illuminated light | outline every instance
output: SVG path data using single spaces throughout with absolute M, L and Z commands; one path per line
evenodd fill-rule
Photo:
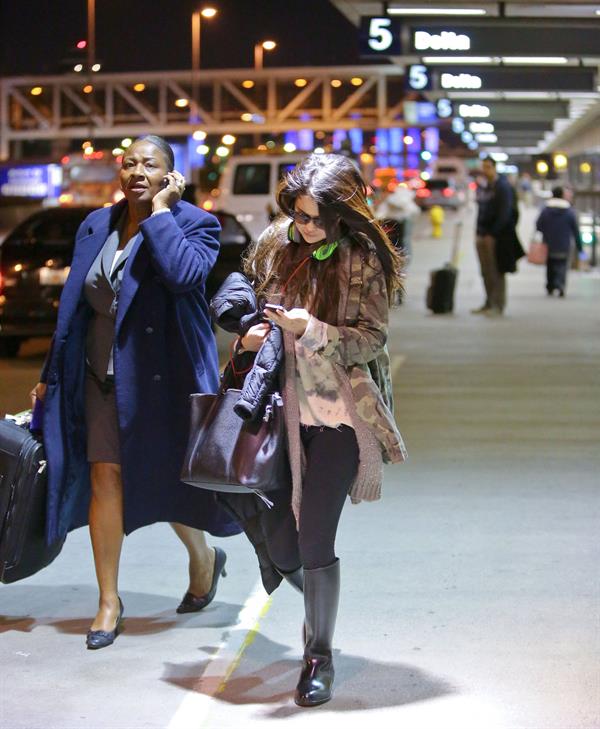
M 89 147 L 92 147 L 92 142 L 88 140 L 86 141 L 84 141 L 81 146 L 83 150 L 85 150 Z
M 364 80 L 362 78 L 358 77 L 353 77 L 352 79 L 351 77 L 350 83 L 354 86 L 359 86 L 363 84 L 364 82 Z
M 45 262 L 45 266 L 48 267 L 53 267 L 55 262 L 54 259 L 49 259 Z
M 84 149 L 84 155 L 87 156 L 91 156 L 94 152 L 94 147 L 90 145 Z
M 144 83 L 136 83 L 133 87 L 133 89 L 134 91 L 139 93 L 144 91 L 146 87 Z
M 444 197 L 451 197 L 454 195 L 454 191 L 451 188 L 447 187 L 443 189 L 442 193 Z
M 77 49 L 81 50 L 86 48 L 87 46 L 87 41 L 85 40 L 81 40 L 77 42 L 76 47 Z
M 203 144 L 198 146 L 197 145 L 196 150 L 197 154 L 202 155 L 206 155 L 208 154 L 210 150 L 209 146 Z
M 489 122 L 471 122 L 469 125 L 469 130 L 473 133 L 495 133 L 495 128 L 493 124 Z
M 200 13 L 203 17 L 208 18 L 213 18 L 217 13 L 217 9 L 216 9 L 212 7 L 206 7 L 200 11 Z
M 337 88 L 338 88 L 342 86 L 342 81 L 338 79 L 334 79 L 330 81 L 332 87 Z
M 83 69 L 83 64 L 79 63 L 74 66 L 73 70 L 78 73 L 82 71 Z
M 382 180 L 378 179 L 374 179 L 376 180 L 373 180 L 372 185 L 373 187 L 378 188 L 382 186 Z
M 326 136 L 324 131 L 318 131 L 315 133 L 315 137 L 318 139 L 324 139 L 325 137 Z
M 506 162 L 508 159 L 508 154 L 503 152 L 494 152 L 490 154 L 490 157 L 496 161 L 497 162 Z
M 212 190 L 211 188 L 210 195 L 213 197 L 218 197 L 220 194 L 220 190 L 217 188 L 213 188 Z
M 432 156 L 431 152 L 430 152 L 426 150 L 422 152 L 421 153 L 421 157 L 424 161 L 428 161 L 431 160 Z
M 125 149 L 127 149 L 132 143 L 132 139 L 130 138 L 125 138 L 121 140 L 121 147 Z
M 259 144 L 257 148 L 258 151 L 267 151 L 267 146 L 264 144 Z
M 324 154 L 325 152 L 324 148 L 322 147 L 317 147 L 314 149 L 314 153 L 317 154 Z
M 416 16 L 427 15 L 466 16 L 481 16 L 487 14 L 487 10 L 480 8 L 442 8 L 420 7 L 412 7 L 408 8 L 387 8 L 388 15 L 418 15 Z
M 217 156 L 222 158 L 228 156 L 230 153 L 230 149 L 227 147 L 223 146 L 219 146 L 215 151 Z
M 107 202 L 103 204 L 103 207 L 107 208 L 108 207 L 112 207 L 112 204 L 114 203 L 108 202 Z
M 59 204 L 70 204 L 73 200 L 73 195 L 69 193 L 63 193 L 58 197 Z
M 364 164 L 371 164 L 374 160 L 374 158 L 372 154 L 364 152 L 366 153 L 360 153 L 360 161 Z
M 568 58 L 564 57 L 523 57 L 512 56 L 508 57 L 502 57 L 503 63 L 507 64 L 530 65 L 562 65 L 568 63 Z
M 189 99 L 185 98 L 179 98 L 174 101 L 175 105 L 179 108 L 184 108 L 188 106 L 189 104 Z
M 250 122 L 253 120 L 253 116 L 252 113 L 248 112 L 246 112 L 241 115 L 241 120 L 245 122 Z
M 234 144 L 236 141 L 236 137 L 233 135 L 229 134 L 225 134 L 222 138 L 222 143 L 229 146 Z
M 592 167 L 590 163 L 588 162 L 582 162 L 579 167 L 580 171 L 584 174 L 588 174 L 592 172 Z
M 403 136 L 403 140 L 404 144 L 409 145 L 413 144 L 414 140 L 412 136 L 408 135 Z
M 430 173 L 426 171 L 425 171 L 421 173 L 421 179 L 425 181 L 429 180 L 431 177 Z
M 14 271 L 17 272 L 21 272 L 23 269 L 23 265 L 20 263 L 19 263 L 14 266 Z
M 277 43 L 271 40 L 267 40 L 262 43 L 262 46 L 265 50 L 270 51 L 275 49 L 277 45 Z
M 101 70 L 101 64 L 97 63 L 94 63 L 91 68 L 92 72 L 97 72 Z
M 268 140 L 266 143 L 266 147 L 269 149 L 274 149 L 276 145 L 274 141 L 272 140 Z
M 82 89 L 84 93 L 89 94 L 93 92 L 93 87 L 91 84 L 87 84 L 87 85 L 82 88 L 84 89 Z
M 121 190 L 117 190 L 113 195 L 113 201 L 116 203 L 125 198 L 124 194 Z
M 536 163 L 536 171 L 540 174 L 544 174 L 548 173 L 549 169 L 549 166 L 546 161 L 542 160 L 538 160 Z
M 306 86 L 308 82 L 305 78 L 299 78 L 294 81 L 295 86 L 301 88 Z
M 120 155 L 116 157 L 115 160 L 118 164 L 121 164 L 123 160 L 123 155 Z
M 255 86 L 255 82 L 252 80 L 244 80 L 242 83 L 242 87 L 248 89 L 250 89 L 254 87 Z
M 206 131 L 200 130 L 195 130 L 192 135 L 192 138 L 196 141 L 203 141 L 206 139 L 207 135 Z
M 476 65 L 491 64 L 494 62 L 494 58 L 490 57 L 478 56 L 423 56 L 422 62 L 429 65 L 442 64 L 478 64 Z
M 70 162 L 70 156 L 66 155 L 61 158 L 61 164 L 66 165 Z
M 457 51 L 470 50 L 471 46 L 471 41 L 468 35 L 462 34 L 458 34 L 452 31 L 442 31 L 438 34 L 430 33 L 426 31 L 419 30 L 414 32 L 414 46 L 416 51 L 429 50 L 446 50 Z
M 202 203 L 203 210 L 204 209 L 208 211 L 212 210 L 214 206 L 214 202 L 212 200 L 208 199 Z
M 568 160 L 566 155 L 561 153 L 557 153 L 559 154 L 554 155 L 553 161 L 556 169 L 565 169 L 568 164 Z
M 113 157 L 114 156 L 116 157 L 123 154 L 125 152 L 124 151 L 121 147 L 117 147 L 112 150 Z
M 30 94 L 33 96 L 38 96 L 42 94 L 43 90 L 44 89 L 40 86 L 35 86 L 30 90 Z
M 285 144 L 284 143 L 283 150 L 287 153 L 291 153 L 295 151 L 297 149 L 295 144 L 290 142 L 289 142 Z
M 396 188 L 398 186 L 396 181 L 390 181 L 387 186 L 387 190 L 390 192 L 393 192 Z
M 431 196 L 431 192 L 429 189 L 425 188 L 421 188 L 416 191 L 416 197 L 421 198 L 426 198 Z

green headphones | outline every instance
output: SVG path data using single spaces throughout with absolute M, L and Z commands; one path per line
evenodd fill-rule
M 329 258 L 334 252 L 338 246 L 338 240 L 330 243 L 324 243 L 314 250 L 311 255 L 314 260 L 323 261 Z M 291 223 L 288 229 L 288 239 L 292 242 L 300 243 L 300 237 L 293 222 Z

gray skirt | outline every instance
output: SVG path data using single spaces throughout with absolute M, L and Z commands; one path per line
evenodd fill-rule
M 114 382 L 104 384 L 104 388 L 88 370 L 86 374 L 85 391 L 85 411 L 87 435 L 87 459 L 89 463 L 98 462 L 120 464 L 119 430 L 117 409 Z

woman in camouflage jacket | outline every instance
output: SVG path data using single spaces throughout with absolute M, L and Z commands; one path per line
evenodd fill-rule
M 400 257 L 372 216 L 366 198 L 366 186 L 352 161 L 338 155 L 311 155 L 284 176 L 276 198 L 283 213 L 265 232 L 246 256 L 245 272 L 253 282 L 260 303 L 265 304 L 265 316 L 284 330 L 285 362 L 282 387 L 293 486 L 291 494 L 282 492 L 262 520 L 270 556 L 282 575 L 304 591 L 305 613 L 304 663 L 294 697 L 300 707 L 320 704 L 330 700 L 333 680 L 332 642 L 339 597 L 339 561 L 333 551 L 338 522 L 347 494 L 355 502 L 380 498 L 383 462 L 402 462 L 407 454 L 394 419 L 388 354 L 386 345 L 389 304 L 400 281 Z M 242 348 L 256 352 L 270 329 L 266 322 L 252 327 L 241 341 Z

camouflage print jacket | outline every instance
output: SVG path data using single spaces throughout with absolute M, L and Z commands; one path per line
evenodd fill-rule
M 339 247 L 341 280 L 337 327 L 312 317 L 302 338 L 302 345 L 333 362 L 341 396 L 351 417 L 359 445 L 360 461 L 358 474 L 350 490 L 351 501 L 376 500 L 381 496 L 382 463 L 396 463 L 405 460 L 406 452 L 403 441 L 394 419 L 389 357 L 386 345 L 389 307 L 383 269 L 374 249 L 368 255 L 344 238 Z M 299 513 L 304 455 L 300 439 L 299 411 L 295 383 L 295 336 L 285 331 L 284 401 L 293 484 L 292 504 L 297 518 Z M 275 221 L 262 236 L 277 235 L 285 246 L 287 239 L 287 225 Z

